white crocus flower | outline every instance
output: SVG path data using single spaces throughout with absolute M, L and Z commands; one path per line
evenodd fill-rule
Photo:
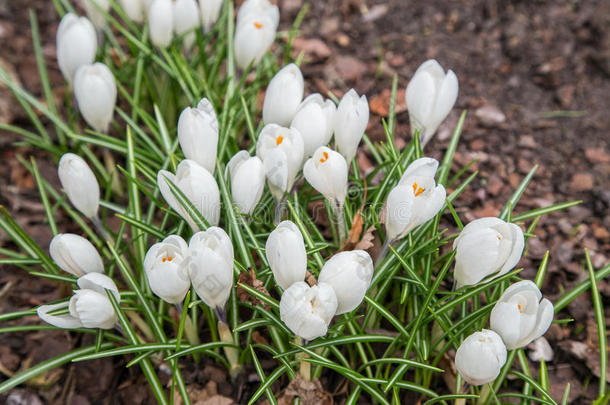
M 339 253 L 330 258 L 324 265 L 319 275 L 318 281 L 321 285 L 325 283 L 331 286 L 335 292 L 338 304 L 336 311 L 337 315 L 352 311 L 358 307 L 362 301 L 371 283 L 373 272 L 374 271 L 372 259 L 368 253 L 362 250 L 354 250 Z
M 266 242 L 265 250 L 267 259 L 274 276 L 276 282 L 282 289 L 286 290 L 294 283 L 304 280 L 306 275 L 307 259 L 303 237 L 297 226 L 292 221 L 282 221 L 270 234 Z
M 103 28 L 106 24 L 106 18 L 104 12 L 108 13 L 110 8 L 110 0 L 81 0 L 82 5 L 84 8 L 87 15 L 94 25 L 99 29 Z
M 336 105 L 330 100 L 324 100 L 320 94 L 316 93 L 310 95 L 300 104 L 292 121 L 291 127 L 296 128 L 302 136 L 304 144 L 304 153 L 305 157 L 311 156 L 318 147 L 328 145 L 333 133 L 334 119 L 336 111 Z
M 157 177 L 157 183 L 164 198 L 170 206 L 185 220 L 186 220 L 194 231 L 199 229 L 197 225 L 186 209 L 182 206 L 172 191 L 167 181 L 168 180 L 174 183 L 210 225 L 217 225 L 220 217 L 220 195 L 217 183 L 212 175 L 204 168 L 192 160 L 185 159 L 179 163 L 175 175 L 165 170 L 159 171 Z
M 148 13 L 148 17 L 150 36 L 152 43 L 158 47 L 165 48 L 170 44 L 173 38 L 173 33 L 174 29 L 173 24 L 173 5 L 171 0 L 153 0 Z
M 438 165 L 438 161 L 432 158 L 425 157 L 416 160 L 408 167 L 395 188 L 391 190 L 387 200 L 386 207 L 385 225 L 389 240 L 396 240 L 402 238 L 415 227 L 424 223 L 436 216 L 445 203 L 446 191 L 443 185 L 436 185 L 434 178 Z
M 218 19 L 221 9 L 224 0 L 199 0 L 200 14 L 204 32 L 209 32 Z
M 506 289 L 492 310 L 490 318 L 490 327 L 501 336 L 506 346 L 510 350 L 523 347 L 544 334 L 551 325 L 554 314 L 553 304 L 547 299 L 542 299 L 542 295 L 536 284 L 528 280 L 515 283 Z
M 355 157 L 358 146 L 366 129 L 369 119 L 369 108 L 367 99 L 365 95 L 359 97 L 354 89 L 350 89 L 343 97 L 340 102 L 334 115 L 334 133 L 338 151 L 345 157 L 348 163 Z
M 118 302 L 120 302 L 120 296 L 117 287 L 111 278 L 99 273 L 90 273 L 78 278 L 77 284 L 81 288 L 75 291 L 69 302 L 40 306 L 37 310 L 37 314 L 43 321 L 60 328 L 68 329 L 84 327 L 91 328 L 112 329 L 118 320 L 110 301 L 105 290 L 110 290 L 113 294 Z M 49 312 L 68 308 L 68 314 L 62 315 L 51 315 Z
M 147 5 L 144 0 L 118 0 L 125 13 L 131 20 L 137 23 L 142 23 L 146 14 L 147 10 Z
M 458 79 L 454 72 L 450 70 L 446 73 L 436 60 L 431 59 L 420 65 L 407 87 L 405 96 L 410 118 L 410 124 L 413 135 L 418 132 L 420 136 L 422 146 L 426 144 L 435 133 L 439 126 L 449 114 L 455 103 L 458 93 Z
M 276 32 L 279 22 L 279 10 L 277 6 L 270 4 L 268 0 L 247 0 L 240 8 L 238 13 L 234 41 L 235 59 L 236 63 L 241 69 L 245 69 L 251 62 L 257 63 L 269 48 L 275 39 Z
M 347 192 L 348 170 L 347 162 L 341 154 L 323 146 L 317 149 L 311 158 L 306 161 L 303 170 L 304 177 L 314 188 L 337 206 L 341 207 L 344 204 Z
M 208 99 L 204 98 L 198 103 L 197 108 L 186 107 L 182 112 L 179 117 L 177 129 L 179 143 L 186 158 L 195 161 L 211 173 L 214 173 L 217 151 L 219 132 L 217 117 L 213 107 Z
M 322 283 L 311 287 L 303 281 L 294 283 L 282 294 L 280 302 L 280 315 L 281 319 L 293 333 L 302 338 L 309 341 L 326 334 L 331 320 L 335 313 L 337 308 L 337 298 L 333 289 L 330 285 Z
M 190 260 L 188 266 L 188 273 L 198 296 L 210 307 L 214 309 L 224 323 L 224 307 L 229 297 L 233 284 L 233 269 L 234 253 L 231 240 L 224 230 L 218 227 L 211 227 L 204 231 L 195 233 L 189 243 Z
M 457 370 L 464 380 L 473 385 L 482 385 L 494 381 L 499 374 L 507 359 L 507 350 L 499 335 L 493 331 L 484 329 L 482 331 L 476 332 L 466 338 L 462 343 L 457 350 L 455 358 L 455 365 Z
M 296 64 L 291 63 L 279 70 L 271 80 L 267 88 L 265 95 L 262 114 L 264 124 L 274 123 L 285 127 L 289 126 L 295 115 L 303 98 L 304 86 L 304 80 L 300 69 Z
M 75 74 L 74 85 L 74 93 L 78 106 L 80 112 L 87 123 L 97 132 L 106 132 L 113 117 L 114 108 L 116 103 L 117 89 L 114 76 L 110 70 L 105 64 L 97 62 L 91 65 L 85 65 L 80 67 Z
M 95 176 L 85 161 L 79 156 L 72 153 L 66 153 L 61 157 L 58 167 L 58 174 L 60 182 L 72 205 L 87 217 L 92 218 L 96 217 L 99 205 L 99 185 Z
M 261 198 L 264 189 L 265 179 L 265 173 L 263 163 L 257 156 L 251 157 L 247 151 L 241 150 L 231 158 L 227 165 L 225 173 L 229 175 L 231 182 L 231 192 L 233 201 L 243 214 L 251 215 Z
M 158 296 L 168 303 L 175 304 L 182 302 L 190 287 L 190 281 L 187 268 L 188 256 L 188 247 L 185 241 L 179 235 L 170 235 L 162 241 L 151 246 L 146 254 L 143 265 L 151 290 Z
M 197 2 L 194 0 L 175 0 L 173 6 L 173 27 L 175 32 L 178 36 L 185 34 L 183 42 L 184 46 L 184 49 L 189 50 L 192 46 L 195 40 L 195 30 L 200 24 L 200 16 Z
M 104 273 L 103 262 L 96 248 L 86 239 L 78 235 L 69 233 L 55 235 L 49 246 L 49 252 L 51 257 L 62 270 L 79 277 L 89 273 Z
M 97 35 L 94 27 L 90 21 L 85 17 L 79 17 L 69 12 L 62 18 L 57 31 L 56 37 L 57 61 L 60 69 L 65 79 L 71 84 L 75 74 L 79 67 L 93 63 L 97 50 Z
M 519 261 L 524 248 L 524 239 L 522 229 L 515 224 L 506 222 L 498 218 L 492 217 L 487 217 L 475 220 L 465 226 L 453 244 L 453 249 L 457 251 L 455 258 L 454 278 L 457 283 L 457 287 L 476 284 L 488 276 L 498 277 L 510 271 Z
M 301 168 L 303 159 L 303 142 L 301 136 L 296 129 L 282 127 L 276 124 L 267 124 L 262 130 L 259 136 L 256 147 L 256 155 L 263 161 L 265 172 L 272 195 L 279 201 L 285 192 L 289 192 L 292 188 L 297 174 Z

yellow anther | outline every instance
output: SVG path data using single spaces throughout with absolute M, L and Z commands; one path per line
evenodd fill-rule
M 276 138 L 276 146 L 278 146 L 282 143 L 284 138 L 281 135 Z
M 413 185 L 413 190 L 414 194 L 416 197 L 420 195 L 424 192 L 424 190 L 421 186 L 420 188 L 416 182 L 414 182 Z
M 328 157 L 328 153 L 324 151 L 323 154 L 323 158 L 320 158 L 320 162 L 323 163 L 327 160 L 329 156 Z
M 263 28 L 263 24 L 262 24 L 258 22 L 254 22 L 254 27 L 258 29 L 262 29 Z

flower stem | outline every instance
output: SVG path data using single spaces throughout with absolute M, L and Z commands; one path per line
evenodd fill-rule
M 299 374 L 300 378 L 306 381 L 311 381 L 311 364 L 310 362 L 303 360 L 309 357 L 307 353 L 298 353 L 295 357 L 300 360 L 300 365 Z M 307 343 L 301 338 L 297 336 L 295 339 L 295 343 L 300 346 Z
M 337 232 L 339 236 L 339 248 L 343 247 L 348 237 L 348 233 L 346 221 L 344 212 L 342 204 L 333 203 L 336 220 L 337 226 Z
M 91 221 L 95 227 L 99 235 L 102 236 L 104 240 L 110 243 L 113 243 L 112 239 L 111 239 L 109 234 L 103 226 L 101 221 L 98 215 L 94 215 L 96 216 L 90 218 Z
M 375 268 L 379 267 L 379 266 L 383 261 L 389 250 L 390 245 L 393 241 L 388 238 L 384 243 L 380 252 L 375 262 Z
M 279 199 L 276 203 L 274 214 L 274 225 L 278 225 L 282 220 L 282 218 L 286 209 L 286 195 L 284 194 L 281 199 Z
M 233 379 L 238 375 L 241 370 L 241 366 L 239 363 L 239 354 L 237 348 L 229 346 L 225 346 L 223 349 L 226 357 L 230 365 L 230 374 Z M 220 338 L 222 342 L 227 343 L 233 345 L 235 344 L 232 333 L 230 329 L 228 324 L 220 320 L 219 319 L 217 326 Z

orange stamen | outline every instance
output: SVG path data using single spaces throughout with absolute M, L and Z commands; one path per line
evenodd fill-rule
M 521 313 L 522 311 L 522 307 L 519 303 L 518 305 L 518 308 Z
M 165 262 L 167 259 L 166 258 L 162 258 L 162 262 Z
M 170 256 L 166 259 L 171 262 L 173 259 L 173 258 L 174 257 Z
M 413 190 L 414 194 L 416 197 L 420 195 L 424 192 L 424 190 L 421 186 L 420 188 L 416 182 L 414 182 L 413 185 Z
M 276 146 L 278 146 L 282 143 L 284 138 L 281 135 L 276 138 Z
M 263 25 L 262 24 L 258 22 L 254 22 L 254 27 L 258 29 L 262 29 L 263 27 Z
M 323 154 L 324 157 L 322 158 L 320 158 L 320 162 L 323 163 L 327 160 L 329 156 L 328 157 L 328 153 L 324 151 Z

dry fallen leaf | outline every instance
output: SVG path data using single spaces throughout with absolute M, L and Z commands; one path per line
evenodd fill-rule
M 249 268 L 249 273 L 240 273 L 238 283 L 250 286 L 262 294 L 268 296 L 270 296 L 269 292 L 266 289 L 263 284 L 263 282 L 257 279 L 255 272 L 253 268 Z M 240 286 L 237 287 L 237 292 L 240 302 L 250 302 L 255 305 L 264 305 L 265 307 L 269 307 L 259 299 L 253 296 Z
M 284 395 L 280 400 L 290 399 L 290 404 L 294 397 L 299 397 L 302 405 L 321 405 L 319 404 L 329 405 L 333 403 L 332 397 L 329 392 L 324 391 L 319 380 L 316 379 L 309 381 L 297 378 L 292 380 L 286 389 Z
M 354 250 L 367 250 L 373 247 L 374 246 L 374 242 L 375 237 L 373 233 L 376 229 L 373 225 L 366 230 L 366 231 L 359 242 L 355 245 Z

